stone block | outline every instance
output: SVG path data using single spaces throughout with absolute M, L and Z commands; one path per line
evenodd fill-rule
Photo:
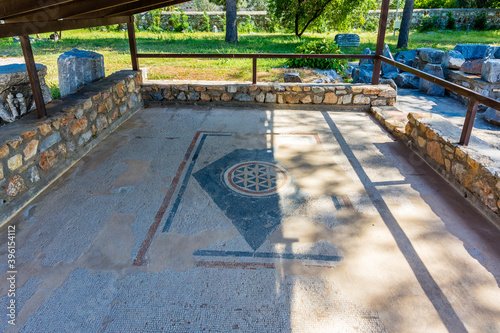
M 443 68 L 454 69 L 460 69 L 462 65 L 465 61 L 465 59 L 461 53 L 456 51 L 446 51 L 443 57 L 442 64 Z
M 85 85 L 105 77 L 104 61 L 104 57 L 100 54 L 94 52 L 75 49 L 62 54 L 58 59 L 58 70 L 59 82 L 61 97 L 74 92 Z
M 337 46 L 350 47 L 356 47 L 360 45 L 360 39 L 359 35 L 355 34 L 337 34 L 334 39 L 334 41 L 339 45 Z
M 500 125 L 500 110 L 498 110 L 491 108 L 489 108 L 484 112 L 483 117 L 484 119 L 489 122 L 495 125 Z M 500 98 L 496 100 L 500 102 Z
M 372 59 L 360 59 L 359 62 L 359 66 L 365 65 L 374 64 L 374 60 Z M 365 48 L 365 50 L 361 53 L 364 55 L 372 55 L 370 48 Z
M 253 97 L 247 94 L 238 94 L 234 96 L 234 100 L 244 102 L 250 102 L 254 101 Z
M 23 151 L 24 155 L 25 155 L 24 159 L 27 160 L 34 156 L 36 154 L 39 142 L 38 140 L 32 140 L 26 147 Z
M 486 61 L 485 61 L 481 70 L 481 78 L 485 81 L 493 83 L 500 83 L 500 59 L 490 59 Z
M 268 92 L 266 95 L 265 102 L 268 103 L 276 103 L 276 94 L 270 93 Z
M 420 78 L 419 86 L 419 90 L 424 93 L 428 95 L 435 96 L 444 96 L 445 88 L 439 86 L 424 79 Z M 436 76 L 440 78 L 444 78 L 442 67 L 439 65 L 432 64 L 428 64 L 424 67 L 423 71 L 429 74 Z
M 481 75 L 483 65 L 485 61 L 485 59 L 476 59 L 472 60 L 466 60 L 462 65 L 460 69 L 463 72 L 467 74 Z
M 455 46 L 454 50 L 461 53 L 465 59 L 479 59 L 484 58 L 490 54 L 492 50 L 492 49 L 489 45 L 479 44 L 459 44 Z
M 6 191 L 9 196 L 14 197 L 26 190 L 26 186 L 22 177 L 18 175 L 14 175 L 9 181 L 7 186 Z
M 7 162 L 8 166 L 9 169 L 13 171 L 17 169 L 22 166 L 22 156 L 19 154 L 17 154 L 9 159 Z
M 444 51 L 432 48 L 421 48 L 416 50 L 417 52 L 417 56 L 420 62 L 426 63 L 437 64 L 441 64 L 444 56 Z
M 398 73 L 399 71 L 399 69 L 398 68 L 388 64 L 384 62 L 383 61 L 381 66 L 382 76 L 389 78 L 391 77 L 386 77 L 385 74 L 393 72 Z M 385 43 L 382 55 L 392 60 L 394 60 L 394 59 L 390 50 L 389 46 L 386 44 Z
M 2 145 L 4 146 L 0 146 L 0 158 L 2 158 L 8 155 L 9 153 L 9 147 L 6 145 Z
M 366 95 L 358 94 L 360 95 L 355 95 L 353 100 L 353 104 L 356 104 L 369 105 L 371 100 L 369 96 L 364 96 Z
M 16 119 L 36 109 L 28 75 L 25 64 L 9 64 L 11 65 L 0 66 L 0 125 L 12 122 Z M 45 104 L 52 102 L 50 90 L 45 81 L 45 77 L 47 72 L 47 67 L 41 64 L 36 64 L 37 71 Z
M 324 97 L 323 103 L 328 104 L 336 104 L 338 100 L 338 99 L 337 95 L 333 92 L 330 92 L 325 94 L 325 99 Z
M 302 82 L 302 80 L 299 73 L 286 73 L 284 76 L 284 82 Z
M 420 78 L 417 76 L 413 74 L 404 72 L 399 74 L 398 75 L 394 80 L 396 84 L 398 87 L 403 88 L 418 89 L 420 84 Z
M 409 66 L 414 67 L 414 60 L 417 56 L 417 51 L 415 50 L 410 50 L 406 51 L 401 51 L 397 52 L 394 56 L 395 61 L 405 64 Z
M 361 68 L 356 68 L 353 73 L 353 83 L 371 83 L 373 74 L 373 71 L 371 70 L 364 69 L 360 67 Z

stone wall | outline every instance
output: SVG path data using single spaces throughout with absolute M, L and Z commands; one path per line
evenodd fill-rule
M 392 133 L 406 143 L 416 152 L 426 160 L 428 164 L 442 175 L 461 192 L 468 200 L 500 227 L 500 155 L 497 148 L 473 136 L 471 138 L 468 146 L 463 146 L 458 144 L 461 134 L 461 129 L 454 125 L 443 117 L 439 115 L 428 113 L 414 113 L 406 114 L 392 107 L 372 107 L 371 111 L 380 122 Z
M 446 13 L 451 12 L 456 21 L 457 28 L 466 29 L 469 24 L 472 29 L 475 17 L 482 12 L 487 12 L 487 21 L 490 26 L 500 26 L 500 9 L 453 9 L 414 9 L 412 17 L 411 27 L 414 28 L 421 25 L 423 16 L 426 15 L 431 16 L 436 15 L 442 19 L 440 20 L 443 24 L 447 22 Z M 396 9 L 389 11 L 388 23 L 392 25 L 396 17 Z M 370 11 L 367 16 L 371 17 L 372 16 L 378 18 L 380 15 L 380 11 Z M 398 11 L 398 20 L 401 20 L 402 14 L 402 9 Z
M 469 74 L 464 73 L 456 70 L 445 70 L 445 78 L 449 81 L 467 88 L 479 93 L 487 97 L 494 99 L 500 98 L 500 83 L 492 83 L 482 80 L 480 76 Z M 450 91 L 446 91 L 450 96 L 458 100 L 467 106 L 468 103 L 468 98 Z
M 39 120 L 34 112 L 14 123 L 1 127 L 0 136 L 0 221 L 4 221 L 40 192 L 63 172 L 82 157 L 120 124 L 143 105 L 140 93 L 141 77 L 140 72 L 128 71 L 121 71 L 85 87 L 75 93 L 54 101 L 47 105 L 48 118 Z
M 265 11 L 254 11 L 250 12 L 240 11 L 237 18 L 238 23 L 245 23 L 250 16 L 254 23 L 257 30 L 267 30 L 270 24 L 270 20 Z M 200 31 L 204 31 L 205 23 L 203 16 L 205 14 L 202 12 L 184 12 L 189 18 L 188 22 L 192 29 Z M 225 28 L 224 18 L 225 12 L 206 12 L 210 19 L 210 31 L 213 32 L 213 26 L 217 27 L 218 31 L 223 31 Z M 145 30 L 150 27 L 152 20 L 150 13 L 146 12 L 135 16 L 136 26 L 141 30 Z M 170 19 L 172 12 L 163 12 L 161 19 L 161 27 L 166 30 L 172 30 L 173 28 Z
M 474 20 L 479 13 L 483 12 L 487 12 L 487 21 L 490 26 L 500 26 L 500 9 L 415 9 L 413 13 L 411 27 L 415 28 L 421 24 L 423 16 L 427 15 L 431 16 L 436 15 L 440 17 L 443 24 L 447 21 L 446 13 L 450 11 L 456 20 L 457 27 L 461 29 L 466 29 L 468 25 L 473 26 Z M 238 13 L 238 23 L 244 23 L 250 16 L 258 29 L 267 30 L 270 24 L 270 19 L 265 11 L 242 11 Z M 189 23 L 192 28 L 196 30 L 202 30 L 204 26 L 203 12 L 184 12 L 189 18 Z M 219 12 L 207 12 L 210 18 L 210 26 L 212 32 L 214 24 L 221 32 L 224 28 L 224 23 L 223 16 L 225 12 L 221 11 Z M 135 16 L 137 27 L 143 30 L 147 29 L 151 23 L 151 16 L 148 11 L 147 13 L 139 14 Z M 172 26 L 169 20 L 172 12 L 163 12 L 161 20 L 161 25 L 166 30 L 171 30 Z M 389 10 L 388 24 L 392 25 L 396 17 L 396 10 Z M 371 17 L 378 19 L 380 15 L 380 11 L 368 11 L 367 18 Z M 402 14 L 402 8 L 398 13 L 398 19 L 401 20 Z
M 221 84 L 214 82 L 203 82 L 195 84 L 181 81 L 147 81 L 143 86 L 142 92 L 144 101 L 193 101 L 208 102 L 267 103 L 290 104 L 319 104 L 348 105 L 368 108 L 371 105 L 393 105 L 396 97 L 396 91 L 388 85 L 381 85 L 377 86 L 353 84 L 320 84 L 298 83 L 261 83 L 254 85 L 247 83 Z

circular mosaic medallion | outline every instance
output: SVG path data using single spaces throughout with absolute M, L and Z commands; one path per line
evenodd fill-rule
M 286 187 L 290 182 L 291 178 L 288 170 L 276 164 L 260 161 L 250 161 L 233 165 L 224 172 L 223 177 L 224 183 L 232 190 L 243 195 L 259 197 L 273 195 Z

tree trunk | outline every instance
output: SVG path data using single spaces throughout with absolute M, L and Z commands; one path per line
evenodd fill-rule
M 405 5 L 403 10 L 403 14 L 398 38 L 397 48 L 408 48 L 409 33 L 415 0 L 406 0 Z
M 237 26 L 237 0 L 226 0 L 226 34 L 225 41 L 229 43 L 238 43 Z

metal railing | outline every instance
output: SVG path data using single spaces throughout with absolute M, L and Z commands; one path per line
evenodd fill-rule
M 372 59 L 377 63 L 384 62 L 442 87 L 448 90 L 468 98 L 469 99 L 468 108 L 459 144 L 467 146 L 469 142 L 475 118 L 479 104 L 483 104 L 494 109 L 500 110 L 500 102 L 480 94 L 474 91 L 409 66 L 403 64 L 383 56 L 356 54 L 271 54 L 255 54 L 251 53 L 243 54 L 179 54 L 171 53 L 167 54 L 163 53 L 159 54 L 155 53 L 136 53 L 136 59 L 143 58 L 187 58 L 210 59 L 219 59 L 223 58 L 236 59 L 252 59 L 252 83 L 257 84 L 257 59 Z M 373 76 L 372 84 L 378 84 L 379 80 L 379 76 L 375 72 Z

